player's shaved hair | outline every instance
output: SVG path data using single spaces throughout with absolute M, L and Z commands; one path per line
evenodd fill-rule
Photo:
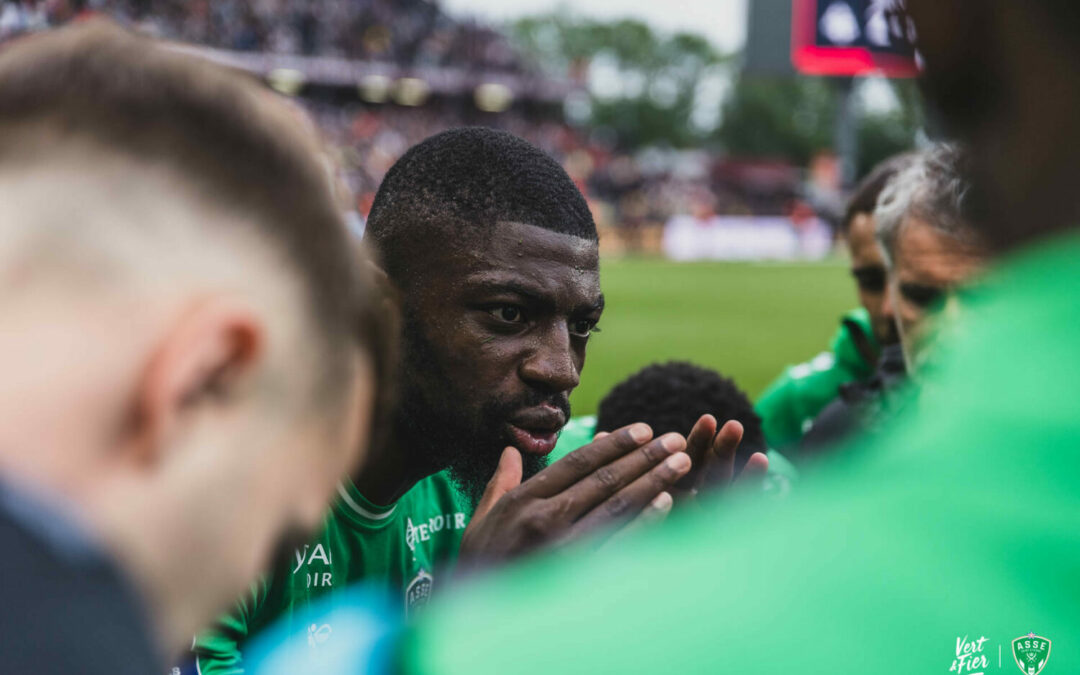
M 322 383 L 340 382 L 359 314 L 371 315 L 364 292 L 316 143 L 285 107 L 255 81 L 192 57 L 179 54 L 103 22 L 92 22 L 22 39 L 5 49 L 0 59 L 0 177 L 8 194 L 22 194 L 24 210 L 0 203 L 0 226 L 9 242 L 0 259 L 42 270 L 98 266 L 94 278 L 100 280 L 119 273 L 124 266 L 143 266 L 136 278 L 148 281 L 186 272 L 193 281 L 200 275 L 229 279 L 242 288 L 291 297 L 299 315 L 291 321 L 318 356 L 311 365 Z M 162 213 L 145 189 L 149 184 L 191 205 L 191 213 Z M 73 211 L 80 199 L 89 199 L 102 208 Z M 30 184 L 35 171 L 52 172 L 53 178 Z M 53 197 L 31 194 L 52 185 Z M 93 182 L 97 177 L 114 177 L 113 183 Z M 99 185 L 107 185 L 112 194 L 100 194 Z M 199 219 L 210 211 L 222 217 Z
M 449 130 L 433 136 L 414 146 L 390 168 L 378 191 L 371 210 L 366 232 L 381 255 L 391 278 L 400 283 L 411 273 L 417 247 L 432 241 L 433 235 L 448 235 L 456 239 L 467 238 L 490 229 L 500 222 L 513 222 L 531 225 L 593 241 L 598 240 L 595 223 L 583 196 L 558 162 L 530 143 L 510 133 L 481 127 L 469 127 Z

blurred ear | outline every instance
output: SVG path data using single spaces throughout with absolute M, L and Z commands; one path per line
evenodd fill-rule
M 262 321 L 247 307 L 231 299 L 216 298 L 200 303 L 179 317 L 153 353 L 136 391 L 136 415 L 133 432 L 131 461 L 148 466 L 161 460 L 171 440 L 183 434 L 187 425 L 211 406 L 226 407 L 258 366 L 264 352 L 265 328 Z

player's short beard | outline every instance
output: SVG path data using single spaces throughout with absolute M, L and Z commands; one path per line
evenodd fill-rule
M 517 411 L 544 403 L 559 407 L 569 420 L 570 408 L 565 396 L 533 393 L 522 400 L 488 399 L 474 415 L 470 409 L 457 405 L 460 398 L 440 367 L 433 349 L 414 322 L 406 320 L 404 328 L 405 359 L 396 426 L 397 437 L 408 444 L 408 450 L 435 471 L 447 469 L 452 480 L 474 507 L 478 504 L 488 483 L 496 470 L 502 451 L 511 443 L 501 435 L 504 425 Z M 548 465 L 548 457 L 522 452 L 524 481 Z M 437 401 L 425 392 L 418 382 L 419 372 L 427 382 L 444 382 L 449 386 L 435 387 L 441 395 Z

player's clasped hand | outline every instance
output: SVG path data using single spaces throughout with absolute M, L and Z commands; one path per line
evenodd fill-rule
M 463 537 L 460 558 L 464 565 L 473 566 L 496 563 L 549 544 L 570 540 L 597 528 L 670 508 L 671 499 L 667 492 L 690 471 L 692 462 L 685 452 L 688 443 L 681 435 L 673 433 L 654 439 L 648 424 L 634 424 L 598 438 L 549 466 L 523 483 L 521 457 L 515 447 L 506 449 Z

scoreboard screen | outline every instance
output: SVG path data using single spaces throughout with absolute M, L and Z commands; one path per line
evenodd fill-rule
M 875 73 L 891 77 L 912 77 L 918 74 L 914 41 L 914 28 L 903 7 L 903 0 L 793 0 L 792 25 L 792 62 L 798 72 L 811 75 L 852 76 Z

